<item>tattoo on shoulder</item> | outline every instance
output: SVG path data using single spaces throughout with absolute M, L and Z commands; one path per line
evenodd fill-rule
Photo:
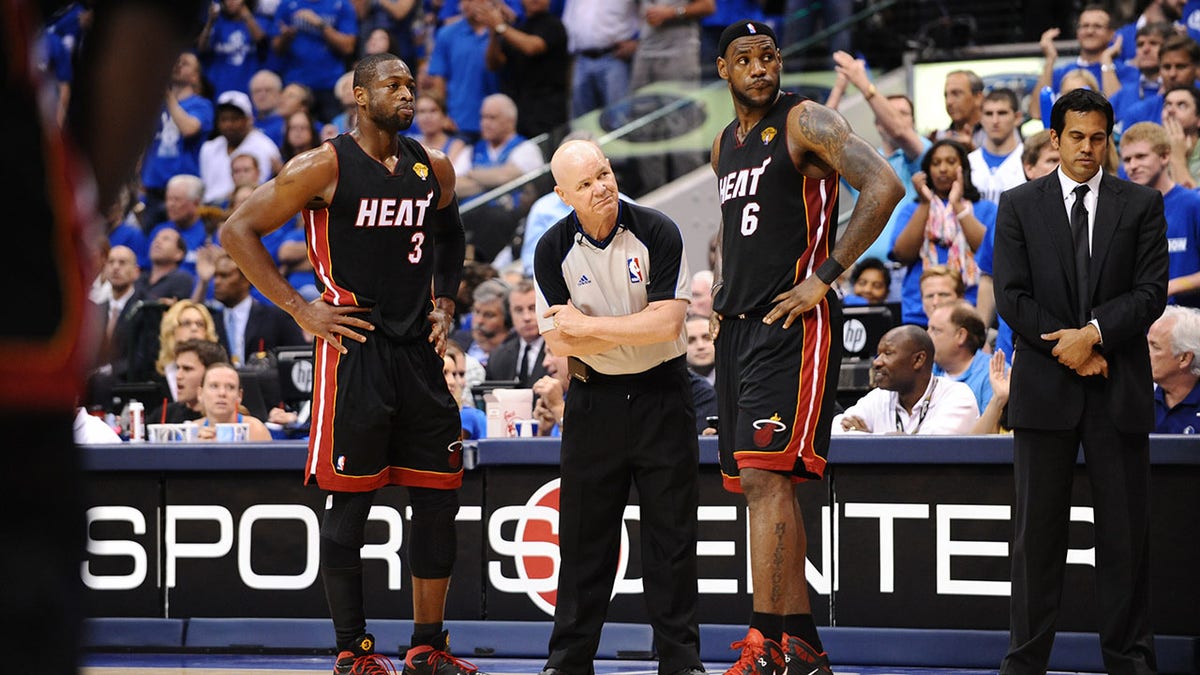
M 797 123 L 802 136 L 810 145 L 824 148 L 829 151 L 840 151 L 851 134 L 843 118 L 824 106 L 806 104 L 801 106 L 797 116 Z

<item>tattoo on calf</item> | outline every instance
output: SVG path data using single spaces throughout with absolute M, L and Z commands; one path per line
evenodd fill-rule
M 775 523 L 775 535 L 776 541 L 772 557 L 771 572 L 771 600 L 773 606 L 783 601 L 784 591 L 784 573 L 786 550 L 786 523 Z

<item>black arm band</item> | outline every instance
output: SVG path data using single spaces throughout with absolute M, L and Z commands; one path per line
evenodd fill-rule
M 820 280 L 828 285 L 832 285 L 845 270 L 845 267 L 832 257 L 830 257 L 816 270 L 815 274 Z
M 456 196 L 449 205 L 434 212 L 435 258 L 435 267 L 433 279 L 434 296 L 453 298 L 457 296 L 462 275 L 462 271 L 465 254 L 465 236 Z

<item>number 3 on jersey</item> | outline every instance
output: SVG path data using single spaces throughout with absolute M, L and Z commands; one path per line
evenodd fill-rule
M 743 209 L 740 231 L 743 236 L 751 236 L 757 230 L 758 220 L 757 214 L 760 208 L 757 202 L 748 202 Z
M 417 232 L 412 235 L 411 241 L 413 244 L 413 249 L 408 255 L 408 260 L 413 264 L 419 263 L 423 255 L 422 246 L 425 237 L 423 232 Z

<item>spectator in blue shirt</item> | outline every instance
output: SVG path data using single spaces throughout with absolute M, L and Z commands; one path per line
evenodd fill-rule
M 255 112 L 255 127 L 259 129 L 275 142 L 276 146 L 282 147 L 284 137 L 285 119 L 279 110 L 281 103 L 283 88 L 283 84 L 280 76 L 271 70 L 263 69 L 252 75 L 249 85 L 250 94 Z
M 900 209 L 899 224 L 892 238 L 891 258 L 909 267 L 901 289 L 902 321 L 924 327 L 928 321 L 921 305 L 920 280 L 925 266 L 943 264 L 959 272 L 966 287 L 966 300 L 975 302 L 981 272 L 974 255 L 994 226 L 997 209 L 995 203 L 981 199 L 972 181 L 966 148 L 956 141 L 943 139 L 936 142 L 922 160 L 922 171 L 912 177 L 919 198 L 902 203 Z
M 1103 82 L 1104 68 L 1114 69 L 1119 81 L 1136 76 L 1137 69 L 1123 62 L 1108 64 L 1102 63 L 1102 56 L 1112 41 L 1115 32 L 1111 13 L 1103 5 L 1089 4 L 1080 12 L 1075 33 L 1080 52 L 1074 61 L 1057 67 L 1058 53 L 1054 41 L 1061 33 L 1060 28 L 1050 28 L 1043 33 L 1039 42 L 1045 60 L 1043 70 L 1034 88 L 1034 92 L 1040 92 L 1044 86 L 1050 85 L 1055 94 L 1063 94 L 1062 79 L 1065 74 L 1077 68 L 1085 69 L 1093 75 L 1097 82 Z M 1037 118 L 1043 117 L 1039 98 L 1033 95 L 1030 102 L 1030 116 Z
M 196 175 L 181 174 L 170 179 L 166 188 L 166 213 L 167 219 L 159 224 L 150 232 L 149 241 L 153 241 L 160 229 L 171 228 L 178 230 L 188 249 L 180 268 L 195 276 L 196 270 L 197 252 L 208 243 L 216 243 L 216 234 L 210 238 L 200 214 L 200 209 L 204 188 L 203 181 Z
M 983 349 L 986 342 L 986 329 L 976 310 L 966 301 L 959 300 L 939 305 L 930 315 L 927 331 L 935 347 L 933 373 L 968 385 L 974 393 L 979 410 L 985 410 L 993 394 L 989 378 L 990 356 Z
M 1162 316 L 1152 324 L 1147 334 L 1152 375 L 1154 386 L 1156 433 L 1191 434 L 1200 433 L 1200 309 L 1167 305 Z
M 1158 190 L 1163 195 L 1164 213 L 1167 224 L 1167 242 L 1169 258 L 1169 273 L 1167 289 L 1169 303 L 1196 306 L 1200 305 L 1200 194 L 1176 184 L 1169 170 L 1171 146 L 1169 136 L 1162 126 L 1151 122 L 1141 122 L 1128 129 L 1120 141 L 1120 157 L 1129 180 Z
M 443 358 L 443 372 L 449 389 L 459 406 L 461 422 L 463 433 L 463 440 L 476 440 L 487 436 L 487 420 L 485 412 L 480 410 L 472 405 L 465 404 L 463 394 L 466 382 L 466 357 L 460 346 L 450 339 L 447 343 L 446 353 Z
M 437 31 L 428 70 L 432 90 L 446 100 L 449 113 L 464 140 L 473 145 L 480 137 L 480 109 L 485 97 L 499 91 L 499 76 L 487 68 L 486 57 L 491 31 L 483 22 L 484 8 L 490 0 L 462 0 L 460 4 L 463 14 L 463 19 L 445 25 Z
M 357 41 L 358 22 L 353 3 L 348 0 L 283 0 L 275 14 L 278 33 L 271 44 L 275 52 L 286 59 L 286 68 L 282 74 L 284 81 L 303 84 L 311 89 L 315 98 L 313 112 L 320 121 L 328 122 L 343 109 L 333 91 L 337 79 L 347 70 L 346 60 L 354 54 Z
M 182 174 L 199 176 L 199 150 L 213 130 L 215 113 L 213 102 L 201 95 L 201 69 L 198 57 L 191 53 L 182 53 L 174 65 L 159 122 L 153 139 L 142 161 L 141 180 L 144 193 L 143 225 L 152 226 L 164 220 L 164 202 L 167 183 L 172 177 Z
M 216 92 L 234 90 L 249 94 L 251 77 L 260 69 L 259 44 L 267 40 L 267 34 L 245 0 L 223 0 L 213 6 L 207 22 L 197 41 L 200 51 L 206 75 Z

